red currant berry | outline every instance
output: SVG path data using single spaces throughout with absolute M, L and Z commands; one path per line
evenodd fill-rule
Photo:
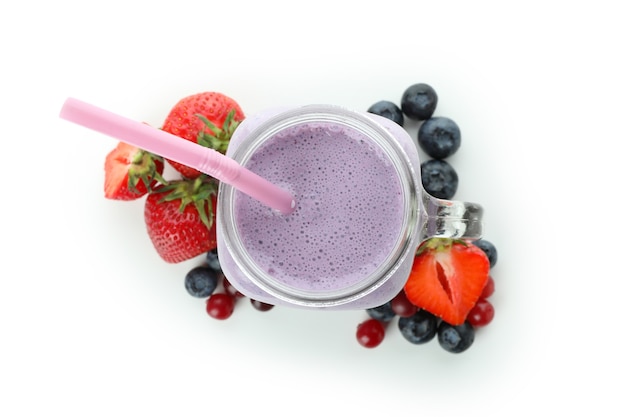
M 418 307 L 411 303 L 406 296 L 406 295 L 403 289 L 392 299 L 391 303 L 391 307 L 394 313 L 400 317 L 409 317 L 413 315 L 418 311 Z
M 242 293 L 237 290 L 228 280 L 224 275 L 222 278 L 222 282 L 225 292 L 235 298 L 241 298 L 245 297 Z
M 480 298 L 485 299 L 489 298 L 494 292 L 495 290 L 495 283 L 492 277 L 490 275 L 486 284 L 480 297 Z
M 206 306 L 206 310 L 209 315 L 214 318 L 220 320 L 224 320 L 230 317 L 234 311 L 235 303 L 235 299 L 231 295 L 223 293 L 213 293 L 207 300 Z
M 250 301 L 252 305 L 256 310 L 263 311 L 267 311 L 271 310 L 274 306 L 274 305 L 262 302 L 254 299 L 250 299 Z
M 368 319 L 357 326 L 356 336 L 358 343 L 364 347 L 369 348 L 373 348 L 379 345 L 383 341 L 385 334 L 385 326 L 379 321 L 375 319 Z
M 489 301 L 485 299 L 479 299 L 475 305 L 470 311 L 467 317 L 467 321 L 474 327 L 482 327 L 487 325 L 493 320 L 495 312 L 493 305 Z

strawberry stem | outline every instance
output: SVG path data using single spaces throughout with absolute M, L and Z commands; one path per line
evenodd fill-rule
M 234 119 L 236 113 L 235 109 L 231 109 L 227 115 L 222 126 L 223 127 L 218 127 L 209 120 L 203 114 L 196 114 L 196 117 L 198 117 L 212 133 L 204 129 L 199 132 L 197 138 L 197 143 L 205 147 L 208 147 L 217 150 L 218 152 L 225 153 L 229 144 L 232 135 L 240 123 Z
M 133 156 L 130 167 L 128 169 L 128 181 L 129 189 L 138 193 L 137 186 L 141 180 L 142 181 L 150 193 L 153 179 L 162 184 L 167 184 L 167 182 L 162 176 L 157 165 L 163 166 L 163 158 L 139 148 Z
M 188 204 L 193 204 L 197 211 L 203 224 L 210 230 L 214 221 L 214 209 L 212 201 L 212 197 L 217 193 L 217 182 L 207 175 L 203 174 L 196 179 L 185 179 L 173 181 L 155 191 L 161 193 L 167 193 L 160 202 L 180 200 L 179 212 L 183 212 Z
M 465 240 L 459 239 L 446 238 L 438 237 L 434 237 L 426 240 L 421 243 L 416 252 L 416 257 L 424 252 L 432 250 L 439 251 L 449 249 L 452 245 L 456 244 L 460 244 L 464 246 L 468 246 L 468 244 Z

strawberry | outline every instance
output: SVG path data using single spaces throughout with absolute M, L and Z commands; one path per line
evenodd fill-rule
M 439 317 L 449 324 L 455 326 L 464 323 L 470 311 L 476 304 L 489 278 L 489 260 L 485 253 L 478 247 L 465 241 L 442 238 L 432 238 L 422 243 L 418 249 L 409 277 L 404 288 L 407 298 L 415 305 Z
M 105 172 L 104 191 L 106 199 L 121 200 L 132 200 L 140 198 L 144 195 L 159 181 L 163 181 L 161 174 L 163 173 L 164 165 L 162 158 L 123 142 L 119 142 L 117 146 L 106 155 L 104 168 Z
M 166 185 L 162 184 L 156 187 L 146 198 L 144 209 L 144 218 L 148 234 L 155 249 L 162 259 L 169 263 L 178 263 L 213 250 L 217 247 L 214 217 L 218 182 L 206 175 L 202 175 L 195 179 L 184 179 L 171 181 Z
M 237 102 L 224 94 L 216 92 L 202 92 L 182 98 L 170 111 L 163 124 L 162 130 L 209 148 L 225 153 L 233 132 L 244 118 L 244 113 Z M 200 175 L 199 171 L 174 161 L 168 161 L 173 167 L 186 178 L 196 178 Z

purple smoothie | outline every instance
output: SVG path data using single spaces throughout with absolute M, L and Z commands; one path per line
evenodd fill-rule
M 234 200 L 234 217 L 241 240 L 253 262 L 281 284 L 308 292 L 336 290 L 356 285 L 383 264 L 397 246 L 403 229 L 404 198 L 396 169 L 388 157 L 361 132 L 346 126 L 339 126 L 325 122 L 306 123 L 283 129 L 259 147 L 245 164 L 247 168 L 277 185 L 284 187 L 294 194 L 297 204 L 295 211 L 286 217 L 242 193 L 237 193 Z

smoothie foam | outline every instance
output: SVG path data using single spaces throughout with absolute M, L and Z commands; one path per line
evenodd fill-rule
M 403 227 L 404 197 L 396 168 L 388 157 L 362 133 L 350 127 L 323 122 L 309 122 L 285 128 L 259 147 L 245 164 L 247 168 L 273 183 L 288 189 L 294 194 L 297 204 L 295 211 L 290 215 L 285 216 L 242 193 L 235 195 L 234 217 L 242 242 L 252 260 L 263 270 L 284 285 L 306 291 L 324 291 L 341 289 L 357 284 L 381 265 L 398 244 Z

